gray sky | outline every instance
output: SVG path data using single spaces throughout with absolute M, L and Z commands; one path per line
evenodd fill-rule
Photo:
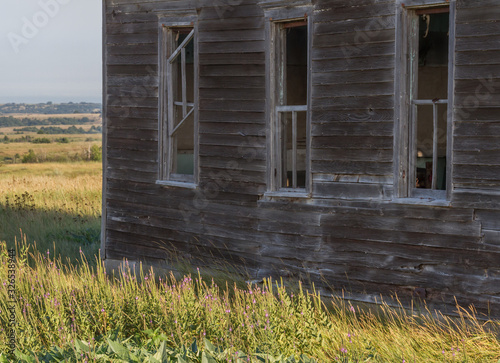
M 102 39 L 102 0 L 0 0 L 0 103 L 13 102 L 78 102 L 83 101 L 100 102 L 102 85 Z

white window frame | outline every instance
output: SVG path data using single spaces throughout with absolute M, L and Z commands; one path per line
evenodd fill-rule
M 198 151 L 199 147 L 198 104 L 199 97 L 198 56 L 198 31 L 194 17 L 189 17 L 183 19 L 169 20 L 160 20 L 159 45 L 159 155 L 159 179 L 156 184 L 189 188 L 197 188 L 199 173 L 199 162 Z M 186 98 L 185 78 L 183 79 L 182 96 L 183 101 L 178 105 L 183 107 L 184 121 L 193 113 L 194 168 L 193 175 L 172 173 L 174 166 L 173 158 L 175 154 L 173 138 L 183 121 L 174 128 L 174 106 L 171 64 L 177 57 L 181 57 L 181 65 L 185 60 L 184 46 L 188 44 L 190 40 L 194 40 L 194 103 L 187 103 Z M 180 28 L 191 28 L 192 30 L 180 46 L 174 49 L 174 31 Z
M 394 166 L 395 185 L 394 195 L 396 199 L 404 198 L 430 202 L 450 200 L 452 191 L 453 143 L 453 107 L 455 63 L 454 59 L 455 43 L 455 17 L 456 1 L 432 0 L 398 0 L 397 22 L 396 63 L 395 75 L 396 85 L 395 95 L 396 99 L 395 106 L 396 121 L 395 126 L 395 143 Z M 416 10 L 437 8 L 435 7 L 449 7 L 450 30 L 449 35 L 448 91 L 448 99 L 435 102 L 413 99 L 415 83 L 413 78 L 416 74 L 415 68 L 419 66 L 415 64 L 418 41 L 415 35 Z M 428 104 L 433 106 L 435 119 L 437 115 L 437 104 L 448 104 L 447 122 L 446 183 L 446 190 L 420 189 L 414 187 L 416 176 L 415 164 L 416 146 L 414 141 L 415 123 L 412 110 L 419 104 Z M 435 172 L 437 166 L 436 160 L 437 154 L 435 150 L 437 136 L 435 127 L 434 132 L 434 158 L 433 167 Z M 433 176 L 435 185 L 436 172 Z
M 266 61 L 266 71 L 267 83 L 266 90 L 268 102 L 268 129 L 267 136 L 268 158 L 268 190 L 265 194 L 266 197 L 310 198 L 311 194 L 311 172 L 310 159 L 311 137 L 311 66 L 312 30 L 313 23 L 311 18 L 312 10 L 311 6 L 299 6 L 295 8 L 288 7 L 284 8 L 279 7 L 265 10 L 266 22 L 266 35 L 268 45 Z M 279 73 L 282 68 L 280 55 L 284 51 L 283 33 L 280 29 L 281 24 L 307 20 L 308 43 L 307 90 L 307 105 L 299 106 L 288 106 L 280 104 L 279 85 Z M 306 112 L 306 153 L 305 188 L 285 188 L 281 186 L 282 157 L 280 147 L 280 115 L 284 112 L 291 112 L 295 121 L 297 112 Z M 292 163 L 296 166 L 295 157 Z M 292 183 L 296 182 L 295 174 Z

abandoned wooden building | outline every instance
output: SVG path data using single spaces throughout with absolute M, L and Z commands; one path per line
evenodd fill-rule
M 102 252 L 108 265 L 127 259 L 160 266 L 172 251 L 203 265 L 218 257 L 245 269 L 255 278 L 278 276 L 301 278 L 337 292 L 344 290 L 350 299 L 371 302 L 381 295 L 397 294 L 403 301 L 418 296 L 443 309 L 454 310 L 455 296 L 461 305 L 475 304 L 478 310 L 500 317 L 500 1 L 494 0 L 104 0 L 104 46 L 105 166 Z

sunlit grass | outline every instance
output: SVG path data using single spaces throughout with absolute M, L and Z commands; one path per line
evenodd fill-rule
M 0 167 L 0 241 L 11 241 L 23 231 L 30 242 L 36 241 L 41 250 L 49 250 L 63 256 L 73 257 L 78 256 L 80 247 L 91 256 L 97 253 L 100 225 L 102 193 L 102 164 L 95 162 L 76 163 L 11 164 Z
M 21 157 L 28 152 L 29 149 L 32 149 L 38 157 L 44 160 L 64 157 L 65 158 L 73 158 L 77 155 L 81 157 L 90 150 L 91 146 L 95 144 L 100 146 L 102 137 L 100 134 L 65 135 L 35 135 L 32 137 L 44 137 L 55 140 L 57 138 L 65 137 L 72 142 L 62 144 L 55 142 L 48 144 L 36 144 L 25 142 L 14 142 L 5 144 L 5 143 L 0 144 L 0 160 L 2 160 L 6 157 L 14 160 L 16 154 Z M 16 162 L 21 162 L 18 158 Z M 3 167 L 1 167 L 0 172 L 2 171 Z M 24 135 L 19 135 L 20 137 Z
M 93 122 L 101 122 L 101 115 L 93 113 L 86 113 L 54 114 L 50 114 L 28 113 L 29 114 L 23 113 L 13 113 L 9 114 L 4 114 L 3 117 L 11 116 L 15 118 L 21 119 L 28 118 L 32 119 L 43 120 L 51 118 L 71 118 L 80 119 L 84 117 L 88 118 Z
M 499 322 L 477 320 L 472 313 L 459 308 L 459 318 L 449 318 L 435 312 L 426 311 L 422 314 L 413 314 L 403 309 L 395 309 L 383 304 L 379 308 L 363 309 L 337 298 L 322 299 L 318 294 L 300 288 L 292 292 L 279 283 L 269 280 L 260 285 L 247 285 L 244 289 L 231 285 L 219 286 L 210 279 L 195 272 L 180 279 L 172 277 L 161 278 L 152 271 L 136 276 L 125 270 L 112 275 L 99 264 L 95 269 L 84 263 L 77 267 L 67 267 L 44 252 L 40 253 L 30 247 L 32 255 L 28 257 L 26 243 L 18 245 L 18 263 L 16 269 L 16 315 L 18 326 L 17 349 L 38 354 L 52 347 L 68 348 L 78 340 L 90 342 L 88 356 L 91 360 L 95 355 L 94 348 L 105 342 L 105 337 L 117 335 L 120 339 L 130 338 L 135 346 L 165 343 L 173 348 L 207 339 L 228 352 L 229 356 L 237 351 L 251 355 L 259 350 L 274 355 L 297 356 L 304 354 L 322 362 L 494 362 L 500 359 L 500 343 L 494 332 L 498 332 Z M 0 311 L 5 312 L 8 307 L 6 294 L 7 270 L 5 244 L 2 244 L 0 273 Z M 6 350 L 7 315 L 0 312 L 0 351 Z M 28 259 L 32 259 L 34 263 L 28 265 Z

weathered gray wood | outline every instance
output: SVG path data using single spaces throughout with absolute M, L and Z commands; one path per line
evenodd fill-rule
M 334 120 L 327 122 L 313 122 L 312 127 L 312 131 L 314 135 L 331 136 L 337 135 L 352 136 L 392 136 L 394 131 L 394 123 L 389 121 L 369 122 L 340 122 Z
M 245 87 L 252 88 L 257 88 L 262 89 L 264 85 L 264 76 L 244 76 L 240 77 L 236 76 L 213 76 L 215 77 L 205 76 L 200 81 L 200 88 L 239 88 L 244 81 Z
M 361 58 L 374 55 L 380 56 L 385 55 L 395 55 L 395 45 L 393 41 L 389 41 L 387 42 L 365 42 L 357 45 L 343 44 L 342 46 L 334 47 L 327 47 L 323 48 L 313 47 L 312 52 L 312 60 L 331 59 L 343 59 L 349 61 L 353 59 Z
M 384 82 L 392 80 L 394 75 L 393 69 L 376 70 L 352 71 L 326 73 L 315 72 L 312 77 L 313 85 L 335 84 L 352 83 L 361 83 L 365 80 L 369 80 L 372 82 Z
M 393 1 L 374 4 L 367 4 L 359 6 L 336 7 L 326 8 L 322 11 L 315 14 L 315 21 L 319 22 L 334 21 L 340 21 L 350 19 L 368 18 L 369 19 L 382 16 L 394 15 L 395 7 Z
M 353 47 L 360 46 L 364 45 L 367 41 L 367 37 L 359 37 L 359 32 L 353 32 L 351 33 L 347 32 L 333 36 L 329 34 L 321 35 L 316 35 L 314 44 L 316 48 L 329 47 L 340 47 L 348 45 L 348 46 Z M 394 29 L 386 29 L 382 30 L 377 30 L 370 32 L 369 38 L 370 42 L 376 43 L 381 42 L 390 42 L 394 41 Z
M 104 151 L 105 158 L 102 249 L 107 259 L 140 259 L 160 264 L 174 252 L 199 266 L 211 263 L 201 257 L 212 255 L 237 266 L 246 265 L 247 271 L 258 277 L 270 276 L 307 277 L 321 289 L 323 281 L 360 301 L 372 301 L 381 294 L 397 293 L 408 304 L 416 288 L 425 290 L 429 306 L 453 310 L 456 302 L 474 303 L 479 310 L 500 313 L 490 307 L 499 302 L 500 221 L 500 49 L 498 45 L 500 3 L 496 0 L 451 0 L 450 11 L 456 10 L 456 29 L 450 29 L 450 39 L 455 39 L 455 74 L 449 79 L 452 96 L 448 138 L 449 201 L 438 203 L 429 199 L 406 198 L 409 182 L 401 160 L 408 159 L 408 123 L 404 92 L 409 84 L 407 62 L 405 15 L 410 5 L 437 4 L 435 0 L 358 0 L 352 3 L 341 0 L 249 0 L 239 4 L 220 4 L 205 0 L 105 0 L 104 4 Z M 309 127 L 307 131 L 309 191 L 298 198 L 285 194 L 266 193 L 275 189 L 274 166 L 276 141 L 271 119 L 277 104 L 272 91 L 277 81 L 273 21 L 303 17 L 306 12 L 309 29 Z M 195 167 L 198 183 L 191 188 L 157 184 L 166 132 L 161 121 L 169 108 L 161 106 L 166 98 L 161 79 L 167 75 L 161 65 L 166 56 L 160 25 L 183 20 L 195 29 L 198 83 L 195 87 L 198 148 Z
M 492 21 L 497 21 L 500 16 L 500 10 L 497 3 L 496 5 L 473 8 L 472 7 L 466 10 L 462 11 L 458 11 L 456 18 L 457 24 L 462 23 L 482 23 Z M 461 1 L 459 5 L 459 9 L 463 8 L 464 1 Z
M 357 97 L 372 96 L 376 95 L 381 96 L 393 96 L 394 90 L 394 82 L 390 82 L 367 83 L 350 83 L 340 86 L 336 84 L 332 85 L 316 85 L 312 91 L 312 95 L 313 99 L 324 97 L 324 98 L 345 97 Z
M 313 148 L 311 151 L 311 160 L 321 160 L 326 161 L 330 160 L 343 161 L 351 161 L 356 162 L 360 161 L 375 162 L 392 162 L 393 154 L 392 149 L 379 149 L 375 151 L 368 149 L 356 149 L 350 150 L 347 154 L 345 148 L 341 147 L 337 148 Z
M 241 100 L 219 99 L 216 100 L 212 99 L 205 99 L 200 101 L 200 109 L 208 111 L 216 111 L 221 109 L 225 109 L 226 111 L 245 112 L 264 112 L 265 100 Z
M 355 161 L 335 161 L 312 160 L 312 173 L 329 173 L 336 174 L 340 173 L 344 174 L 365 175 L 392 175 L 392 162 L 377 162 Z
M 362 98 L 360 97 L 340 97 L 330 98 L 326 97 L 318 98 L 314 98 L 312 101 L 312 108 L 315 109 L 329 108 L 334 107 L 340 109 L 350 109 L 363 107 L 365 105 L 376 105 L 379 107 L 388 109 L 394 107 L 394 100 L 393 95 L 385 95 L 381 96 L 366 96 Z M 340 85 L 337 85 L 338 88 Z
M 454 160 L 456 164 L 481 165 L 498 165 L 500 158 L 500 148 L 496 150 L 474 150 L 458 151 L 454 152 Z
M 338 148 L 338 147 L 350 149 L 392 149 L 392 137 L 384 136 L 335 136 L 318 136 L 314 138 L 312 146 L 314 148 Z
M 480 150 L 484 151 L 493 150 L 498 150 L 499 145 L 498 144 L 498 136 L 494 135 L 489 135 L 488 137 L 482 136 L 471 136 L 465 137 L 456 137 L 456 145 L 454 145 L 454 150 L 477 150 L 480 144 Z
M 332 22 L 318 22 L 314 24 L 314 34 L 320 35 L 329 34 L 341 34 L 353 32 L 353 30 L 357 32 L 366 32 L 369 39 L 372 33 L 382 30 L 391 29 L 395 30 L 395 17 L 392 15 L 381 17 L 373 18 L 368 21 L 365 19 L 355 19 L 343 20 Z
M 393 53 L 388 55 L 383 55 L 376 57 L 372 56 L 368 57 L 351 58 L 347 63 L 345 58 L 335 59 L 318 59 L 313 62 L 313 66 L 316 72 L 325 72 L 355 70 L 363 71 L 369 69 L 394 69 L 394 57 Z

